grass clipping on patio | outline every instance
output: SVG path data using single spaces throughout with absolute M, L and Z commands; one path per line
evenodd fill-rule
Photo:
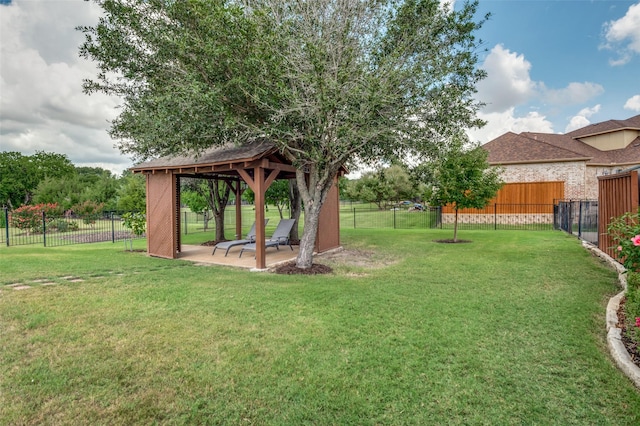
M 354 265 L 335 259 L 318 261 L 331 266 L 334 273 L 314 276 L 259 274 L 223 267 L 202 268 L 183 261 L 151 258 L 139 253 L 125 253 L 119 245 L 97 244 L 50 249 L 22 247 L 0 248 L 0 324 L 3 336 L 0 351 L 0 419 L 7 424 L 147 424 L 151 423 L 204 424 L 634 424 L 640 424 L 640 394 L 609 360 L 604 336 L 604 311 L 607 298 L 616 292 L 616 274 L 583 250 L 576 239 L 559 232 L 467 231 L 464 236 L 474 244 L 436 244 L 432 240 L 446 238 L 450 231 L 344 230 L 341 241 L 347 249 L 369 253 Z M 29 284 L 32 288 L 16 291 L 9 284 Z M 71 282 L 63 277 L 72 275 L 84 281 Z

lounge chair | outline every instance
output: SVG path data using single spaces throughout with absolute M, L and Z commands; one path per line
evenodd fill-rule
M 233 240 L 221 242 L 215 245 L 213 249 L 212 255 L 214 255 L 217 248 L 226 249 L 225 256 L 226 257 L 230 248 L 240 245 L 244 245 L 248 243 L 254 242 L 256 237 L 255 222 L 254 222 L 249 230 L 245 239 Z M 267 223 L 269 219 L 265 219 L 265 227 Z
M 279 250 L 279 244 L 288 244 L 292 251 L 293 251 L 289 238 L 292 229 L 295 223 L 295 219 L 282 219 L 279 223 L 271 237 L 265 241 L 265 248 L 274 247 Z M 251 242 L 252 243 L 245 244 L 240 252 L 239 257 L 241 257 L 244 251 L 256 251 L 257 243 Z

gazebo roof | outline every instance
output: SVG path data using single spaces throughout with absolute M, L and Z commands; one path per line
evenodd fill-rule
M 241 145 L 231 144 L 209 149 L 197 155 L 167 156 L 145 162 L 130 168 L 135 173 L 144 173 L 171 172 L 183 174 L 208 176 L 217 174 L 230 175 L 238 175 L 238 169 L 250 169 L 259 163 L 266 169 L 280 169 L 281 178 L 290 177 L 295 173 L 295 168 L 278 151 L 277 147 L 272 142 L 265 140 L 259 140 Z

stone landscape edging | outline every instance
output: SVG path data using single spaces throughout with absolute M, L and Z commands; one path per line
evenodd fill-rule
M 618 323 L 618 318 L 617 313 L 620 306 L 620 302 L 624 296 L 627 286 L 627 278 L 625 274 L 626 271 L 624 267 L 610 256 L 589 243 L 582 241 L 582 246 L 604 260 L 618 272 L 618 281 L 623 290 L 611 298 L 607 304 L 606 313 L 607 344 L 611 355 L 620 370 L 640 389 L 640 368 L 632 360 L 621 338 L 622 334 L 622 329 L 617 327 Z

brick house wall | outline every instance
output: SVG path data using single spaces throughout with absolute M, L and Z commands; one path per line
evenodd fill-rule
M 589 166 L 587 162 L 583 161 L 570 162 L 517 164 L 505 165 L 501 166 L 503 169 L 502 178 L 505 183 L 537 182 L 560 181 L 565 182 L 565 199 L 579 199 L 594 200 L 598 199 L 598 176 L 604 176 L 618 173 L 624 169 L 633 166 L 614 166 L 610 167 L 602 166 Z
M 586 178 L 588 174 L 587 169 L 592 169 L 586 166 L 586 161 L 576 161 L 572 162 L 541 163 L 519 164 L 512 164 L 500 166 L 503 168 L 502 178 L 505 183 L 530 182 L 537 182 L 560 181 L 564 182 L 564 188 L 565 198 L 570 199 L 583 199 L 590 198 L 586 195 L 595 191 L 595 195 L 591 199 L 597 198 L 597 190 L 598 186 L 597 179 L 594 174 L 593 179 L 593 183 Z

